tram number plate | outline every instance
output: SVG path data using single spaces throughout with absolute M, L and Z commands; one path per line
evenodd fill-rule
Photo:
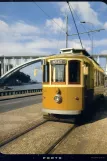
M 66 60 L 58 59 L 60 60 L 53 60 L 52 59 L 51 64 L 66 64 Z

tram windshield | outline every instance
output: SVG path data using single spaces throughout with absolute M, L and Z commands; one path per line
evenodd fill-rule
M 52 68 L 52 72 L 51 81 L 54 82 L 65 82 L 65 64 L 56 64 L 52 65 L 52 66 L 51 70 Z
M 68 64 L 69 64 L 69 72 L 68 70 L 69 76 L 69 84 L 79 84 L 80 82 L 80 61 L 76 60 L 70 60 Z

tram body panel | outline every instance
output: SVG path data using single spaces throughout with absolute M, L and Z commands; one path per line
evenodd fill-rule
M 44 109 L 48 109 L 61 110 L 79 110 L 79 111 L 83 110 L 83 105 L 84 107 L 83 101 L 84 103 L 83 98 L 83 94 L 84 90 L 83 87 L 55 87 L 57 88 L 53 87 L 43 87 L 44 91 L 43 89 L 43 105 Z M 56 94 L 56 92 L 58 88 L 59 88 L 61 92 L 62 102 L 60 103 L 56 103 L 54 99 L 54 98 Z

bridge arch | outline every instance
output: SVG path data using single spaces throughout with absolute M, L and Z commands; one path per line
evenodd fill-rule
M 1 76 L 0 81 L 0 86 L 2 86 L 5 80 L 10 76 L 19 70 L 20 70 L 26 67 L 35 63 L 41 62 L 44 58 L 47 58 L 45 57 L 39 57 L 41 58 L 37 58 L 29 61 L 17 66 L 18 67 L 15 67 L 10 70 L 3 75 Z

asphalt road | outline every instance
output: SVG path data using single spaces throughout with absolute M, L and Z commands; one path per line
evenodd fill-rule
M 9 111 L 20 108 L 28 106 L 39 103 L 43 102 L 42 101 L 42 95 L 38 95 L 34 96 L 27 97 L 12 99 L 8 100 L 0 101 L 0 113 L 6 112 Z

